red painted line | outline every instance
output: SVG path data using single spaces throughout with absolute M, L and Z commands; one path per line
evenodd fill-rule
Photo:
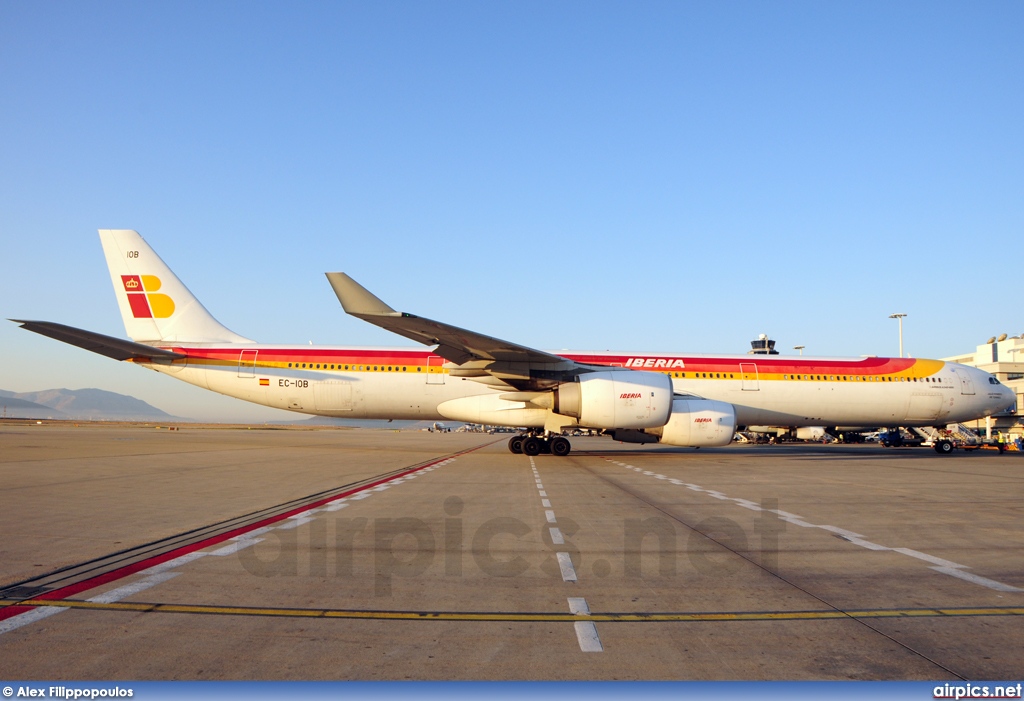
M 206 548 L 255 530 L 287 519 L 292 516 L 373 488 L 396 479 L 421 471 L 439 463 L 467 454 L 485 447 L 488 443 L 425 464 L 373 482 L 363 486 L 295 508 L 291 510 L 233 530 L 139 561 L 73 584 L 33 597 L 39 600 L 62 600 L 91 589 L 116 581 L 163 563 Z M 29 611 L 38 607 L 13 605 L 0 610 L 0 621 Z

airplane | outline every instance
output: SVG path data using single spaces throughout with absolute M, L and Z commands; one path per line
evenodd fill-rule
M 586 429 L 629 443 L 651 443 L 698 448 L 729 445 L 738 426 L 940 426 L 996 414 L 1015 404 L 1015 394 L 987 372 L 955 363 L 924 359 L 875 357 L 827 358 L 750 355 L 725 356 L 649 353 L 541 351 L 394 309 L 342 272 L 325 274 L 346 313 L 430 348 L 352 347 L 259 344 L 224 327 L 206 309 L 135 230 L 98 231 L 129 341 L 47 321 L 11 320 L 26 329 L 117 360 L 129 362 L 212 391 L 267 406 L 309 414 L 353 419 L 442 420 L 523 428 L 507 445 L 514 454 L 567 456 L 572 448 L 564 433 Z M 953 445 L 946 440 L 935 445 L 939 453 L 952 453 Z

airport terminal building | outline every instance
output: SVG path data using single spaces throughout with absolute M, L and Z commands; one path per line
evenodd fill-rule
M 984 419 L 966 423 L 970 427 L 984 430 L 990 427 L 994 435 L 996 431 L 1018 435 L 1024 433 L 1024 336 L 1008 337 L 1004 334 L 998 338 L 994 337 L 971 353 L 942 359 L 978 368 L 994 375 L 999 381 L 1013 390 L 1017 398 L 1016 405 L 1008 411 L 995 415 L 988 420 Z

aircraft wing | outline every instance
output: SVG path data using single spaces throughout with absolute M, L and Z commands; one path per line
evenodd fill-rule
M 21 328 L 121 361 L 132 359 L 165 359 L 169 360 L 185 358 L 185 355 L 121 339 L 52 322 L 10 319 L 10 321 L 20 324 Z
M 425 345 L 436 345 L 436 354 L 463 368 L 455 375 L 468 377 L 491 375 L 519 388 L 537 389 L 562 381 L 587 370 L 582 366 L 567 358 L 506 341 L 441 322 L 394 310 L 344 273 L 326 273 L 327 277 L 346 313 Z

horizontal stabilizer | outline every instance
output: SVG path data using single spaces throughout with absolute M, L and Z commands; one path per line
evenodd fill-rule
M 185 358 L 185 355 L 121 339 L 52 322 L 9 319 L 25 329 L 99 354 L 116 360 L 143 359 L 165 359 L 169 360 Z

